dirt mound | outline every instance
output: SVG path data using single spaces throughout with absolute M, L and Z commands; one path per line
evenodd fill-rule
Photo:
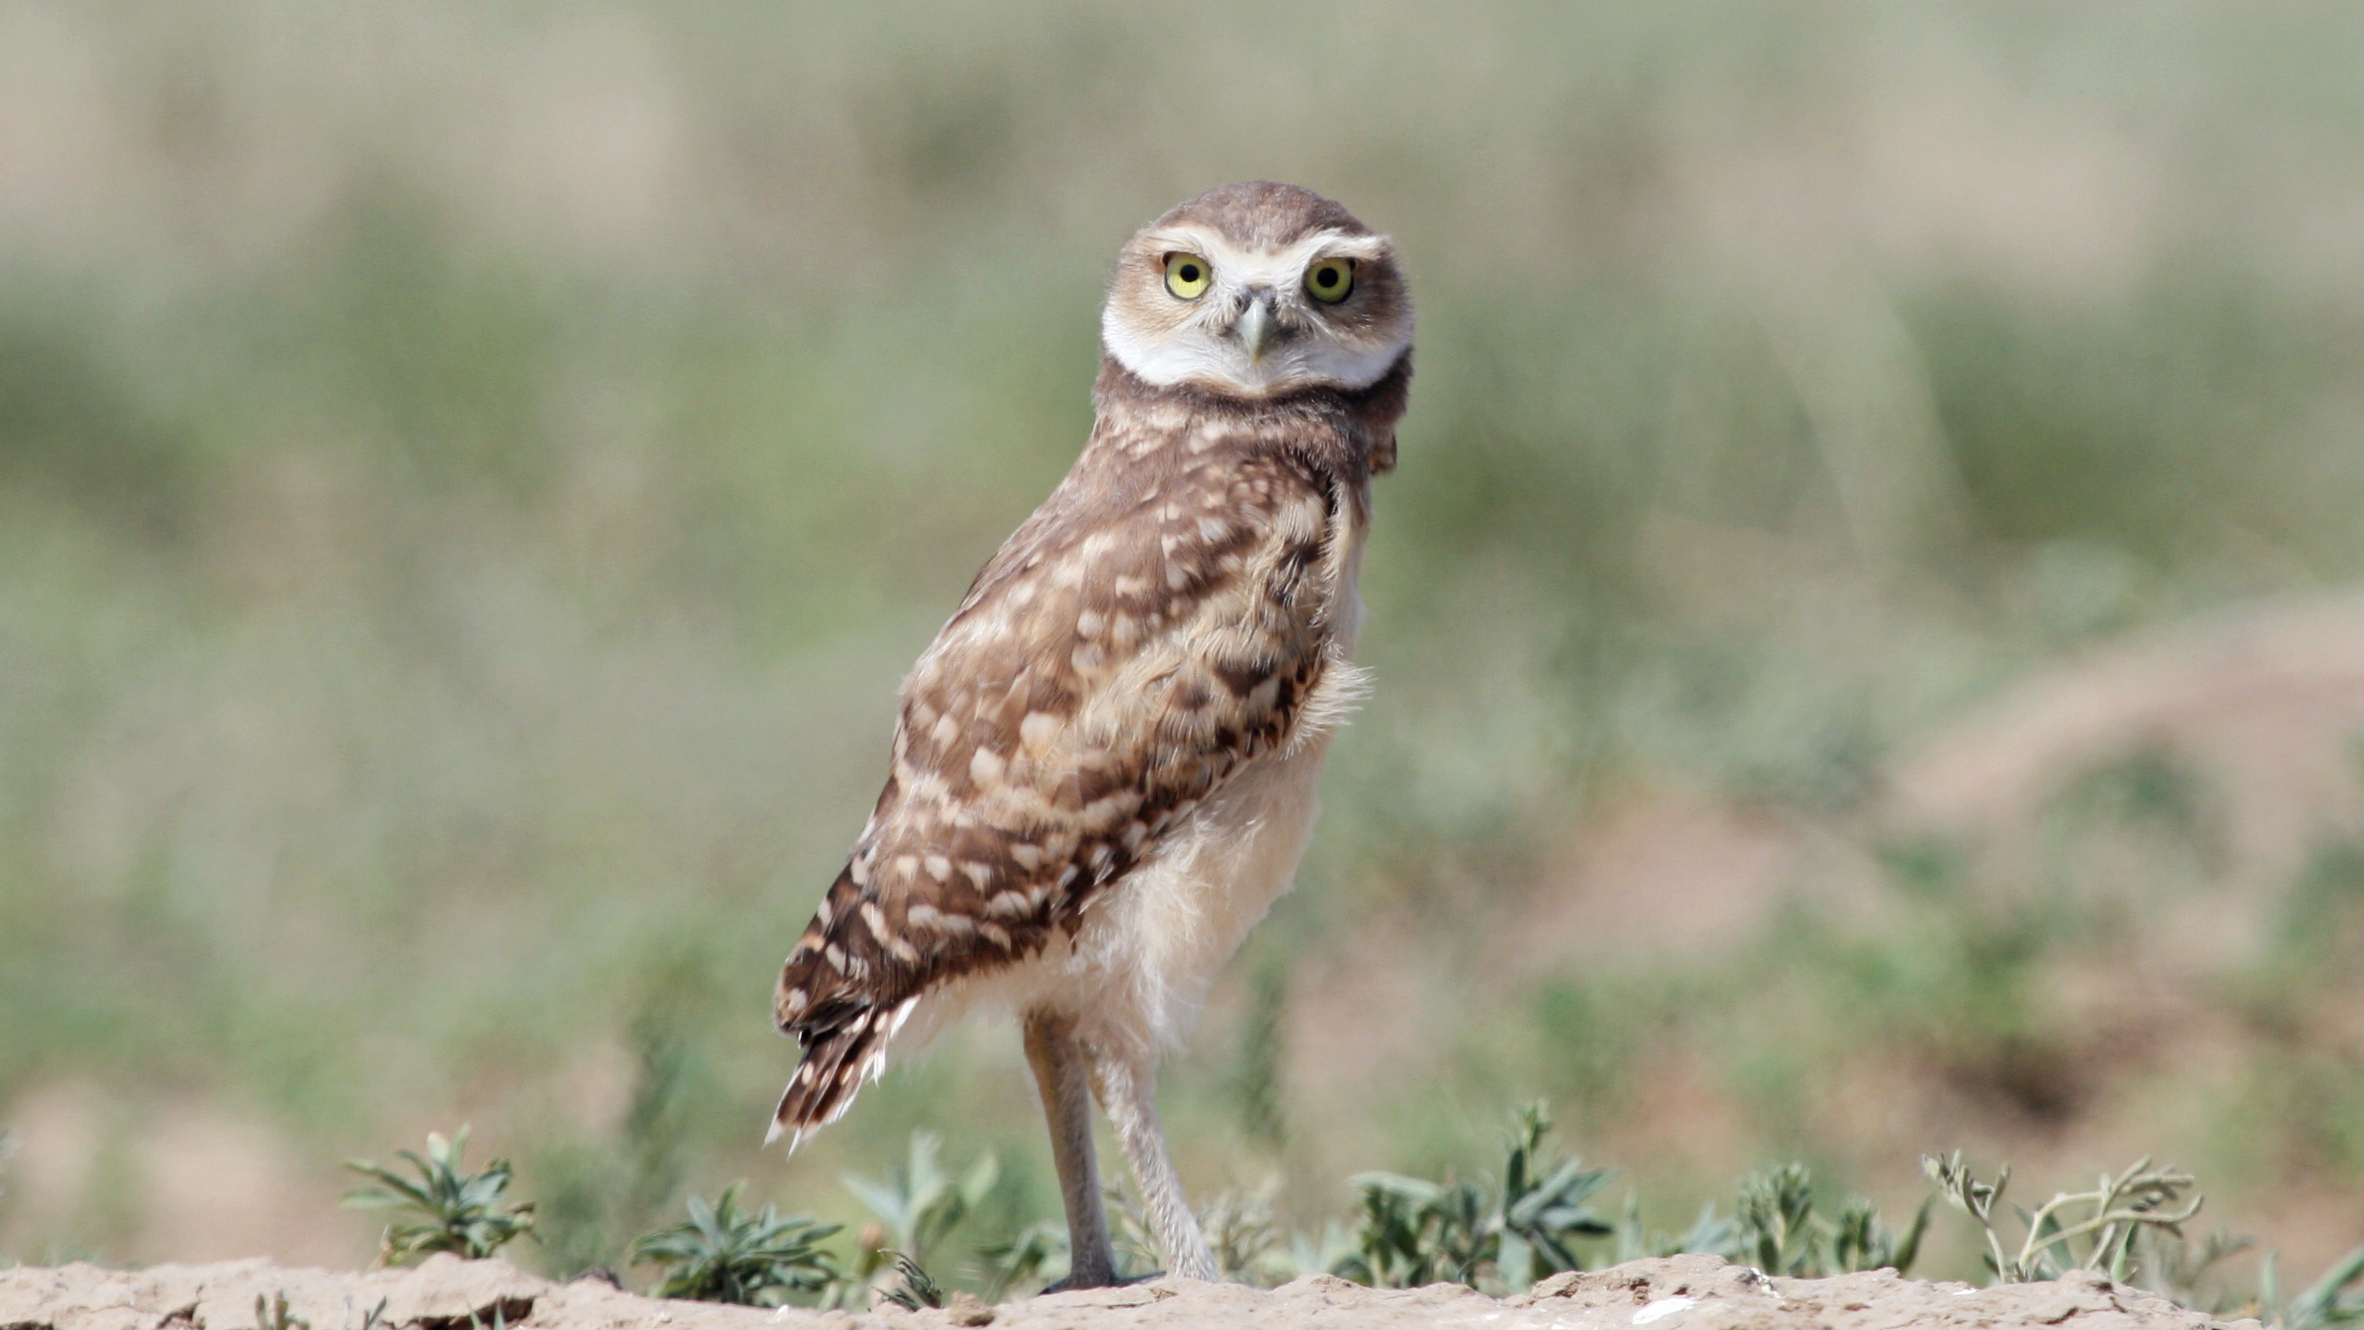
M 1170 1281 L 1040 1297 L 989 1308 L 975 1303 L 916 1313 L 889 1307 L 859 1315 L 646 1299 L 591 1279 L 556 1285 L 499 1262 L 437 1256 L 416 1269 L 355 1274 L 281 1268 L 261 1260 L 124 1272 L 84 1264 L 0 1271 L 0 1330 L 254 1330 L 259 1299 L 285 1298 L 286 1314 L 318 1330 L 358 1330 L 372 1319 L 392 1330 L 463 1330 L 500 1324 L 532 1330 L 618 1330 L 626 1326 L 692 1330 L 821 1329 L 934 1330 L 938 1327 L 991 1325 L 1009 1330 L 1090 1330 L 1094 1327 L 1163 1327 L 1180 1330 L 1244 1327 L 1354 1327 L 1469 1326 L 1497 1330 L 1577 1330 L 1581 1327 L 1749 1328 L 1947 1326 L 2203 1327 L 2223 1324 L 2093 1274 L 1993 1289 L 1907 1280 L 1887 1270 L 1825 1279 L 1771 1278 L 1707 1255 L 1637 1260 L 1601 1272 L 1558 1274 L 1520 1296 L 1500 1301 L 1452 1284 L 1412 1290 L 1371 1290 L 1327 1275 L 1304 1278 L 1274 1290 Z

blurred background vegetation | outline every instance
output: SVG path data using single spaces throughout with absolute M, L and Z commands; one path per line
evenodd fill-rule
M 840 1173 L 881 1174 L 925 1125 L 959 1158 L 997 1148 L 1018 1209 L 1057 1213 L 1033 1095 L 1010 1029 L 980 1025 L 900 1071 L 791 1162 L 758 1148 L 791 1054 L 768 1028 L 771 976 L 876 795 L 898 679 L 985 556 L 1059 478 L 1088 428 L 1099 284 L 1118 243 L 1175 199 L 1238 177 L 1301 180 L 1399 238 L 1420 304 L 1419 374 L 1366 576 L 1377 694 L 1334 751 L 1319 839 L 1299 883 L 1223 979 L 1164 1096 L 1193 1191 L 1257 1190 L 1303 1222 L 1344 1208 L 1348 1173 L 1490 1159 L 1508 1106 L 1547 1097 L 1569 1148 L 1618 1171 L 1662 1228 L 1776 1158 L 1909 1210 L 1921 1151 L 1960 1147 L 2049 1187 L 2153 1151 L 2199 1173 L 2215 1219 L 2262 1234 L 2303 1277 L 2364 1229 L 2364 13 L 2349 6 L 796 5 L 20 2 L 0 8 L 0 1118 L 18 1145 L 0 1180 L 0 1251 L 17 1258 L 368 1260 L 373 1222 L 336 1210 L 338 1165 L 465 1122 L 540 1204 L 546 1269 L 619 1261 L 626 1241 L 736 1177 L 787 1208 L 858 1219 Z

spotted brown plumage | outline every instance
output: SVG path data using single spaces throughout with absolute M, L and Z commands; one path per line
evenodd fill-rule
M 842 1112 L 906 1003 L 928 987 L 1039 952 L 1054 930 L 1073 931 L 1096 896 L 1235 768 L 1281 745 L 1334 664 L 1326 633 L 1341 581 L 1323 565 L 1342 550 L 1344 524 L 1365 522 L 1373 455 L 1385 456 L 1385 400 L 1401 396 L 1409 359 L 1392 379 L 1356 395 L 1316 388 L 1248 416 L 1218 399 L 1146 387 L 1112 362 L 1102 372 L 1102 422 L 1065 482 L 995 555 L 906 684 L 890 779 L 862 836 L 780 976 L 776 1019 L 809 1050 L 777 1119 L 791 1130 L 822 1124 Z M 1107 401 L 1121 395 L 1136 409 L 1108 414 Z
M 803 1047 L 773 1128 L 799 1135 L 838 1117 L 902 1031 L 991 996 L 1018 1008 L 1053 1122 L 1082 1283 L 1100 1277 L 1106 1243 L 1076 1173 L 1071 1069 L 1088 1068 L 1140 1173 L 1172 1172 L 1156 1132 L 1148 1089 L 1157 1041 L 1171 1038 L 1212 970 L 1288 882 L 1315 808 L 1310 789 L 1327 736 L 1360 687 L 1348 655 L 1360 612 L 1355 586 L 1374 473 L 1390 467 L 1410 373 L 1408 300 L 1388 246 L 1335 204 L 1294 187 L 1258 183 L 1214 192 L 1178 207 L 1128 244 L 1112 284 L 1092 436 L 1064 481 L 995 554 L 905 682 L 889 777 L 868 823 L 781 972 L 775 1018 Z M 1211 1271 L 1177 1188 L 1143 1176 L 1177 1272 Z M 1355 289 L 1334 304 L 1298 298 L 1307 264 L 1326 261 L 1333 288 L 1349 263 Z M 1213 276 L 1186 300 L 1162 276 L 1177 246 Z

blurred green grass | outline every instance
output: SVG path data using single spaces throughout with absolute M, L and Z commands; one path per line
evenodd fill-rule
M 2014 687 L 2223 606 L 2338 590 L 2364 567 L 2364 287 L 2351 238 L 2364 210 L 2364 23 L 2337 5 L 2255 11 L 1943 6 L 1919 10 L 940 5 L 889 11 L 616 5 L 437 10 L 225 3 L 183 7 L 16 6 L 0 19 L 0 1113 L 24 1141 L 0 1204 L 0 1251 L 156 1260 L 228 1244 L 357 1261 L 370 1235 L 325 1216 L 335 1162 L 467 1120 L 543 1194 L 554 1268 L 604 1261 L 683 1192 L 731 1179 L 838 1218 L 840 1168 L 880 1169 L 916 1125 L 1004 1152 L 1049 1206 L 1031 1091 L 1001 1030 L 957 1036 L 785 1167 L 754 1148 L 788 1058 L 764 1018 L 770 973 L 874 797 L 897 680 L 983 558 L 1060 476 L 1088 426 L 1098 284 L 1121 238 L 1175 199 L 1234 177 L 1298 178 L 1399 237 L 1422 309 L 1418 380 L 1366 575 L 1379 693 L 1338 746 L 1304 883 L 1236 962 L 1165 1091 L 1188 1175 L 1201 1191 L 1280 1174 L 1297 1214 L 1335 1209 L 1346 1172 L 1475 1159 L 1506 1104 L 1548 1093 L 1572 1144 L 1675 1212 L 1782 1153 L 1892 1202 L 1918 1193 L 1913 1154 L 1959 1144 L 2092 1168 L 2149 1150 L 2197 1167 L 2225 1216 L 2323 1258 L 2364 1185 L 2354 819 L 2283 827 L 2297 860 L 2211 846 L 2258 796 L 2178 747 L 2089 753 L 2086 776 L 2015 823 L 1951 841 L 1884 803 L 1899 765 Z M 252 1175 L 253 1219 L 188 1222 L 166 1155 Z M 2189 901 L 2257 924 L 2195 969 Z

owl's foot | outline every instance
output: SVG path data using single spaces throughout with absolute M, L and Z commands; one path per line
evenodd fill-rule
M 1045 1287 L 1041 1293 L 1046 1295 L 1093 1288 L 1112 1287 L 1124 1287 L 1166 1278 L 1166 1271 L 1154 1271 L 1132 1276 L 1115 1276 L 1078 1282 L 1073 1273 Z

